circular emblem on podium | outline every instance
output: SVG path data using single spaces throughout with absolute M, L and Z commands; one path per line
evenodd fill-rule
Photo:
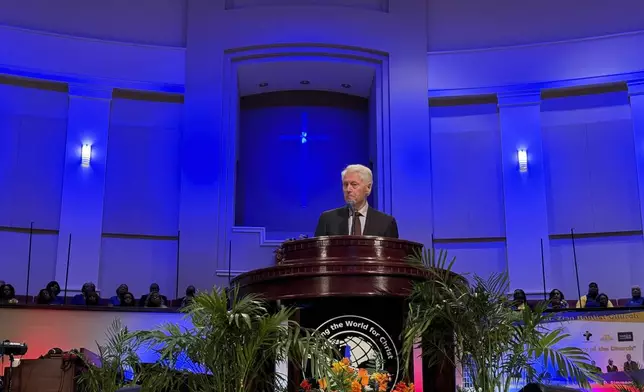
M 395 343 L 387 332 L 379 324 L 372 320 L 361 316 L 353 315 L 346 315 L 330 319 L 318 327 L 317 331 L 337 346 L 341 354 L 350 360 L 352 367 L 380 371 L 387 371 L 392 377 L 390 386 L 394 386 L 398 381 L 400 369 L 399 356 Z

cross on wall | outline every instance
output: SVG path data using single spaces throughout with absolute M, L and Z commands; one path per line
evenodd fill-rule
M 300 207 L 307 207 L 309 186 L 308 178 L 310 177 L 306 170 L 310 167 L 309 156 L 309 146 L 311 141 L 319 141 L 328 140 L 327 136 L 319 135 L 310 135 L 308 123 L 308 114 L 306 111 L 302 111 L 301 117 L 300 132 L 298 135 L 284 135 L 279 138 L 282 140 L 296 140 L 300 145 L 299 152 L 300 154 L 299 165 L 301 176 L 304 180 L 300 189 Z

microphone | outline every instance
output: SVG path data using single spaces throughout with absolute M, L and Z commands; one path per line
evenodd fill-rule
M 355 212 L 355 201 L 353 200 L 349 200 L 347 203 L 347 207 L 349 211 L 351 216 L 353 216 Z

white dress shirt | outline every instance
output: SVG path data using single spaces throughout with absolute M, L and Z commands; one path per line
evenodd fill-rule
M 364 205 L 360 210 L 356 211 L 361 214 L 358 218 L 360 221 L 361 225 L 361 231 L 360 235 L 363 235 L 365 227 L 366 219 L 368 208 L 368 204 L 366 201 Z M 353 219 L 350 215 L 348 225 L 348 232 L 351 236 L 352 233 Z

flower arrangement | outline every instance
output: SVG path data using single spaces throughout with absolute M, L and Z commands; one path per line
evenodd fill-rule
M 329 377 L 316 380 L 314 379 L 305 379 L 300 385 L 301 391 L 308 392 L 367 392 L 371 391 L 376 392 L 388 392 L 391 376 L 386 372 L 374 372 L 370 374 L 367 369 L 357 369 L 350 366 L 350 360 L 344 357 L 341 361 L 337 361 L 332 364 L 331 370 Z M 414 385 L 400 382 L 393 387 L 393 392 L 414 392 Z

